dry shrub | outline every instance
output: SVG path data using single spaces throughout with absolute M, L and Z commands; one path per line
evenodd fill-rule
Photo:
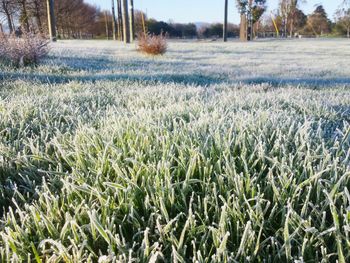
M 152 55 L 162 55 L 166 53 L 167 49 L 167 43 L 166 36 L 163 34 L 158 35 L 144 34 L 140 34 L 138 38 L 138 50 L 144 53 Z
M 23 33 L 21 37 L 17 37 L 17 36 L 13 34 L 9 35 L 1 34 L 0 32 L 0 62 L 12 65 L 12 66 L 19 67 L 31 65 L 37 65 L 43 57 L 44 58 L 48 53 L 49 51 L 48 40 L 40 36 L 29 33 Z

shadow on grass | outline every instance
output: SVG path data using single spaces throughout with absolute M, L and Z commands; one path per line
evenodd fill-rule
M 44 168 L 44 166 L 40 166 L 39 164 L 37 168 L 33 162 L 28 165 L 20 165 L 16 168 L 14 164 L 11 165 L 7 163 L 8 164 L 0 164 L 0 192 L 1 196 L 0 201 L 0 218 L 2 218 L 5 213 L 11 208 L 15 209 L 16 207 L 14 200 L 19 207 L 23 207 L 26 203 L 30 203 L 37 198 L 37 194 L 36 190 L 41 187 L 44 179 L 50 186 L 50 189 L 58 194 L 61 187 L 60 178 L 53 176 L 51 176 L 47 173 L 40 171 L 40 167 Z
M 166 84 L 171 83 L 193 85 L 201 85 L 201 86 L 224 83 L 228 80 L 220 76 L 221 77 L 214 76 L 210 76 L 198 73 L 199 74 L 155 74 L 147 76 L 136 75 L 122 74 L 91 74 L 84 76 L 78 76 L 55 74 L 48 75 L 28 73 L 12 73 L 0 72 L 0 81 L 11 81 L 20 80 L 38 82 L 44 84 L 62 84 L 72 82 L 74 81 L 84 83 L 90 82 L 105 81 L 124 81 L 137 82 L 145 84 L 152 83 L 162 83 Z
M 264 77 L 258 77 L 254 78 L 249 78 L 241 79 L 240 82 L 244 84 L 262 84 L 267 83 L 273 86 L 278 87 L 285 85 L 299 86 L 312 87 L 324 87 L 337 86 L 341 85 L 350 86 L 350 77 L 346 77 L 324 78 L 314 78 L 310 77 L 294 78 L 284 78 Z
M 170 83 L 202 86 L 225 83 L 232 84 L 260 84 L 267 83 L 273 86 L 279 87 L 285 85 L 313 87 L 324 87 L 344 85 L 350 85 L 350 77 L 277 77 L 273 76 L 245 77 L 240 77 L 239 75 L 221 74 L 213 72 L 192 72 L 193 67 L 192 62 L 173 62 L 142 60 L 133 60 L 120 62 L 112 60 L 107 57 L 93 58 L 85 58 L 83 57 L 71 58 L 63 56 L 57 57 L 51 56 L 49 61 L 59 59 L 60 70 L 47 73 L 39 73 L 31 71 L 10 72 L 5 70 L 0 71 L 0 82 L 22 80 L 36 83 L 49 84 L 62 84 L 71 82 L 92 83 L 99 81 L 127 81 L 145 84 L 168 84 Z M 135 73 L 118 73 L 102 72 L 105 70 L 119 70 L 125 68 L 139 72 L 140 70 L 149 69 L 150 73 L 139 74 Z M 160 66 L 171 68 L 181 69 L 181 71 L 172 73 L 162 73 L 156 69 Z M 77 75 L 80 71 L 87 71 L 81 75 Z M 151 65 L 155 66 L 152 72 Z M 190 71 L 185 70 L 190 67 Z M 210 66 L 207 64 L 200 64 L 203 65 Z

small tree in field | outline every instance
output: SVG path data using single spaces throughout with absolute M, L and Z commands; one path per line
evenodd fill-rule
M 350 38 L 350 8 L 348 5 L 344 4 L 343 6 L 336 11 L 336 15 L 337 23 L 338 24 L 346 30 L 347 34 L 347 38 Z
M 241 15 L 241 27 L 240 38 L 245 41 L 248 40 L 252 40 L 253 38 L 253 26 L 261 17 L 266 10 L 266 0 L 236 0 L 237 6 L 239 11 Z
M 318 5 L 315 10 L 308 18 L 308 20 L 307 27 L 312 30 L 313 33 L 318 36 L 321 36 L 325 34 L 330 32 L 330 21 L 324 8 L 322 5 Z

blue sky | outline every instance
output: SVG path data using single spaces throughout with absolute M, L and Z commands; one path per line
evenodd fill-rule
M 177 22 L 221 22 L 223 13 L 224 0 L 134 0 L 135 8 L 147 12 L 148 16 L 155 18 L 158 20 L 167 21 L 171 20 Z M 306 13 L 310 13 L 315 9 L 315 5 L 320 4 L 324 5 L 325 8 L 329 15 L 329 18 L 333 19 L 334 12 L 343 0 L 308 0 L 306 4 L 302 4 L 302 8 Z M 229 18 L 230 22 L 237 23 L 239 22 L 239 16 L 237 12 L 234 0 L 229 0 L 230 7 Z M 86 1 L 97 5 L 104 9 L 109 9 L 111 5 L 111 0 L 86 0 Z M 277 9 L 278 4 L 278 0 L 267 0 L 269 10 Z

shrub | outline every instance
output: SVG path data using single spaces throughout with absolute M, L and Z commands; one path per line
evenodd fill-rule
M 21 37 L 17 37 L 15 34 L 10 35 L 0 34 L 0 62 L 12 65 L 16 67 L 26 66 L 31 65 L 35 65 L 39 63 L 41 59 L 47 55 L 49 50 L 48 45 L 48 41 L 40 36 L 29 33 L 23 33 Z
M 164 34 L 156 35 L 144 34 L 140 34 L 139 36 L 138 47 L 139 51 L 140 51 L 147 54 L 154 55 L 162 55 L 166 53 L 167 49 L 167 42 L 166 37 Z

